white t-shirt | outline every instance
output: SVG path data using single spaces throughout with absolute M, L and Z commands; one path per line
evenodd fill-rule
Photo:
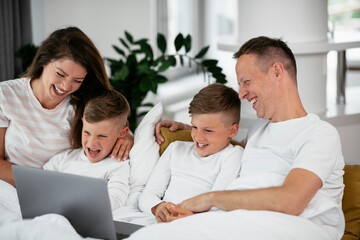
M 321 180 L 323 185 L 300 216 L 311 220 L 322 225 L 329 225 L 337 228 L 341 235 L 344 230 L 344 218 L 341 206 L 344 186 L 343 181 L 343 172 L 344 162 L 341 147 L 340 138 L 336 129 L 328 123 L 321 120 L 316 114 L 309 114 L 304 117 L 276 123 L 271 123 L 267 120 L 259 119 L 255 121 L 254 125 L 250 128 L 242 160 L 242 166 L 239 178 L 230 184 L 228 189 L 251 189 L 281 186 L 284 180 L 290 171 L 295 168 L 300 168 L 308 170 L 317 175 Z
M 74 117 L 74 107 L 69 103 L 70 97 L 65 98 L 56 108 L 50 110 L 43 108 L 35 96 L 30 85 L 30 79 L 24 78 L 6 81 L 0 83 L 0 128 L 7 128 L 5 135 L 5 159 L 10 162 L 19 165 L 39 168 L 52 156 L 57 153 L 70 148 L 69 136 L 71 123 Z
M 126 200 L 129 193 L 129 178 L 130 170 L 129 161 L 118 162 L 115 160 L 110 158 L 106 158 L 96 163 L 93 163 L 89 161 L 84 152 L 83 148 L 73 150 L 69 149 L 64 151 L 52 157 L 47 163 L 43 165 L 44 169 L 79 175 L 90 177 L 106 179 L 112 210 L 114 210 L 125 205 Z
M 243 148 L 239 146 L 234 146 L 230 144 L 222 150 L 216 153 L 206 157 L 202 157 L 197 154 L 194 142 L 187 142 L 177 141 L 170 144 L 159 160 L 150 177 L 143 192 L 140 196 L 139 201 L 139 209 L 144 212 L 151 213 L 151 208 L 163 201 L 178 203 L 184 200 L 205 192 L 220 190 L 224 190 L 228 184 L 238 177 L 239 172 L 241 165 L 241 159 L 243 152 Z

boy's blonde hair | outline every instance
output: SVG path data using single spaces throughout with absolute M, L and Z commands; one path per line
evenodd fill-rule
M 219 83 L 214 83 L 200 90 L 194 97 L 190 104 L 189 109 L 189 114 L 200 114 L 213 113 L 224 112 L 232 124 L 239 124 L 240 120 L 240 115 L 241 103 L 237 93 L 234 89 Z

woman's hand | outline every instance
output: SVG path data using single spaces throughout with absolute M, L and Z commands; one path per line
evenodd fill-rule
M 184 130 L 188 130 L 192 128 L 188 125 L 184 124 L 180 122 L 165 120 L 158 122 L 155 127 L 155 134 L 156 140 L 159 145 L 165 141 L 163 137 L 160 132 L 160 128 L 163 127 L 167 127 L 171 131 Z
M 129 153 L 134 144 L 134 137 L 133 133 L 129 130 L 126 135 L 122 138 L 119 138 L 116 143 L 110 156 L 114 159 L 116 158 L 117 161 L 123 161 L 128 159 L 129 157 Z

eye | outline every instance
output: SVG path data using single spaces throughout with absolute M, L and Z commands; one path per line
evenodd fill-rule
M 84 81 L 80 80 L 74 79 L 73 81 L 76 83 L 80 84 Z
M 204 130 L 209 133 L 212 133 L 214 131 L 209 129 L 208 129 Z
M 197 129 L 197 127 L 196 126 L 192 126 L 193 129 Z
M 98 135 L 99 138 L 107 138 L 107 136 L 105 135 Z
M 56 72 L 57 75 L 61 77 L 66 77 L 64 75 L 59 72 Z
M 87 131 L 85 130 L 84 129 L 83 134 L 88 135 L 89 135 L 91 134 Z

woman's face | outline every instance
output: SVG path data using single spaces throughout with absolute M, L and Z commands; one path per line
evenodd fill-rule
M 66 97 L 79 89 L 86 76 L 87 72 L 85 68 L 72 60 L 66 59 L 53 60 L 44 67 L 42 74 L 40 77 L 40 91 L 33 91 L 41 96 L 37 96 L 37 97 L 43 106 L 49 105 L 51 109 L 55 107 Z

